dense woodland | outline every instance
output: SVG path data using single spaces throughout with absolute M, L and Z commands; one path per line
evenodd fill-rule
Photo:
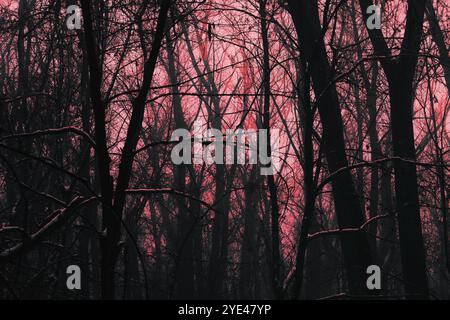
M 0 0 L 0 299 L 17 299 L 450 299 L 450 254 L 448 212 L 450 196 L 450 44 L 450 3 L 446 0 L 381 0 L 374 4 L 381 6 L 381 29 L 368 27 L 370 0 L 186 0 L 65 0 Z M 260 175 L 260 164 L 173 164 L 171 133 L 178 128 L 190 130 L 199 118 L 207 129 L 269 129 L 280 129 L 280 151 L 271 155 L 281 161 L 280 171 L 273 175 Z M 81 290 L 67 290 L 67 266 L 78 265 L 82 271 Z M 381 290 L 368 290 L 366 268 L 372 264 L 381 267 Z M 67 28 L 67 6 L 79 5 L 82 28 Z

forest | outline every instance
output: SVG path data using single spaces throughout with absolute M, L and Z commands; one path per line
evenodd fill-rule
M 245 300 L 450 299 L 449 205 L 450 195 L 450 1 L 443 0 L 0 0 L 0 299 L 151 300 Z M 373 289 L 370 270 L 380 279 Z M 72 271 L 78 276 L 71 287 Z

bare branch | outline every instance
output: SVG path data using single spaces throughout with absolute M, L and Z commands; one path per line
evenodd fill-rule
M 95 149 L 96 145 L 94 141 L 89 134 L 78 128 L 71 126 L 66 127 L 58 128 L 53 128 L 42 130 L 40 130 L 28 133 L 17 134 L 1 137 L 0 141 L 3 141 L 11 139 L 16 139 L 26 137 L 34 137 L 46 135 L 53 135 L 67 133 L 74 133 L 82 137 Z

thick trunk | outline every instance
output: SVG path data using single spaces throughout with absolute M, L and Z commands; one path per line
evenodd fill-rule
M 345 150 L 342 119 L 335 85 L 332 81 L 332 76 L 323 39 L 318 12 L 317 1 L 302 2 L 290 0 L 288 3 L 301 45 L 301 53 L 309 64 L 323 130 L 323 137 L 324 149 L 330 173 L 348 166 Z M 348 289 L 350 293 L 357 294 L 367 293 L 366 282 L 366 268 L 373 262 L 367 236 L 362 232 L 342 234 L 340 238 L 348 281 Z M 359 228 L 365 221 L 355 189 L 350 171 L 345 171 L 332 180 L 333 195 L 339 228 Z
M 395 178 L 396 206 L 398 218 L 399 233 L 403 271 L 403 275 L 405 283 L 405 293 L 409 295 L 423 298 L 428 296 L 428 289 L 426 273 L 425 256 L 420 216 L 420 210 L 417 179 L 417 174 L 415 165 L 407 163 L 394 162 Z M 410 87 L 404 85 L 404 72 L 397 71 L 393 73 L 390 85 L 391 107 L 391 121 L 394 156 L 415 161 L 414 134 L 412 120 L 412 91 Z
M 413 100 L 414 95 L 413 84 L 420 46 L 426 0 L 409 0 L 408 5 L 407 18 L 404 37 L 401 48 L 401 55 L 395 60 L 391 58 L 391 54 L 381 30 L 376 29 L 368 30 L 369 35 L 376 53 L 381 56 L 380 61 L 388 79 L 391 108 L 391 125 L 394 156 L 414 161 L 416 158 L 414 142 L 413 117 Z M 410 163 L 397 161 L 394 163 L 395 175 L 396 205 L 398 218 L 399 234 L 405 293 L 408 298 L 428 298 L 428 285 L 426 272 L 425 255 L 421 223 L 416 166 Z M 367 11 L 370 1 L 366 0 L 359 0 L 364 20 L 368 18 Z

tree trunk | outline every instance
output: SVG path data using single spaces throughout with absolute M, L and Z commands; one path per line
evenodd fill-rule
M 187 207 L 186 200 L 182 197 L 176 197 L 178 232 L 178 236 L 175 269 L 175 299 L 189 299 L 194 297 L 194 276 L 193 253 L 193 236 L 191 229 L 193 223 L 192 214 Z M 173 113 L 175 125 L 175 129 L 186 129 L 188 128 L 183 116 L 182 101 L 179 91 L 178 83 L 177 70 L 175 65 L 174 50 L 170 34 L 166 33 L 167 52 L 168 62 L 168 72 L 172 90 L 172 99 Z M 187 166 L 183 164 L 173 166 L 174 174 L 174 189 L 183 192 L 186 190 L 186 178 Z
M 257 175 L 258 168 L 254 165 L 245 184 L 245 204 L 243 222 L 244 228 L 242 242 L 240 263 L 239 286 L 239 297 L 244 300 L 255 299 L 255 285 L 256 277 L 255 273 L 256 259 L 258 258 L 256 242 L 256 237 L 257 209 L 258 190 L 259 180 Z
M 446 44 L 445 38 L 439 23 L 436 13 L 431 0 L 426 0 L 426 13 L 428 21 L 430 25 L 430 29 L 433 41 L 434 41 L 438 49 L 440 57 L 440 62 L 444 72 L 444 76 L 449 96 L 450 96 L 450 61 L 449 50 Z
M 391 104 L 391 125 L 394 156 L 413 161 L 416 159 L 414 142 L 413 119 L 413 99 L 414 95 L 413 84 L 421 39 L 426 0 L 409 0 L 408 5 L 406 28 L 399 58 L 392 59 L 390 49 L 388 48 L 381 30 L 376 29 L 368 30 L 373 45 L 377 54 L 382 57 L 380 61 L 388 79 Z M 394 163 L 395 175 L 396 207 L 398 216 L 399 234 L 405 292 L 408 298 L 428 298 L 428 285 L 426 272 L 425 255 L 421 224 L 416 165 L 409 163 L 397 161 Z M 371 2 L 367 0 L 359 0 L 365 22 L 368 18 L 367 8 Z
M 322 35 L 318 10 L 317 1 L 299 1 L 289 0 L 288 7 L 293 19 L 301 46 L 301 53 L 305 58 L 309 65 L 323 131 L 324 150 L 330 173 L 348 166 L 345 150 L 342 119 L 335 85 L 332 81 L 332 75 Z M 373 261 L 368 241 L 365 232 L 341 234 L 340 238 L 348 282 L 348 291 L 353 294 L 367 294 L 366 279 L 366 269 Z M 356 192 L 350 171 L 343 171 L 343 173 L 337 176 L 332 182 L 334 200 L 338 223 L 340 228 L 359 228 L 365 220 Z
M 278 197 L 277 186 L 275 182 L 274 175 L 267 175 L 267 180 L 270 197 L 271 223 L 271 261 L 272 283 L 274 297 L 280 299 L 282 296 L 281 278 L 282 265 L 280 249 L 279 212 Z M 270 101 L 271 97 L 270 80 L 270 73 L 269 48 L 267 24 L 266 19 L 267 19 L 266 4 L 267 0 L 259 0 L 259 11 L 261 18 L 261 32 L 263 47 L 263 86 L 264 90 L 263 113 L 263 126 L 267 131 L 266 139 L 267 143 L 267 156 L 271 157 L 270 130 Z
M 98 59 L 98 47 L 93 31 L 90 0 L 81 0 L 87 51 L 87 59 L 89 63 L 90 79 L 90 94 L 94 112 L 96 151 L 96 158 L 99 170 L 102 200 L 102 218 L 103 230 L 105 234 L 101 241 L 102 258 L 101 263 L 101 275 L 102 299 L 115 299 L 115 269 L 118 253 L 117 244 L 120 238 L 123 209 L 125 205 L 125 191 L 128 187 L 131 176 L 131 172 L 136 146 L 142 126 L 145 104 L 152 80 L 165 29 L 165 24 L 171 1 L 167 0 L 162 1 L 158 17 L 155 34 L 152 45 L 151 51 L 144 64 L 144 71 L 142 84 L 137 95 L 132 102 L 132 112 L 120 161 L 119 170 L 115 191 L 113 193 L 113 183 L 110 171 L 110 157 L 108 153 L 105 112 L 106 104 L 103 100 L 101 91 L 102 77 L 101 65 Z

